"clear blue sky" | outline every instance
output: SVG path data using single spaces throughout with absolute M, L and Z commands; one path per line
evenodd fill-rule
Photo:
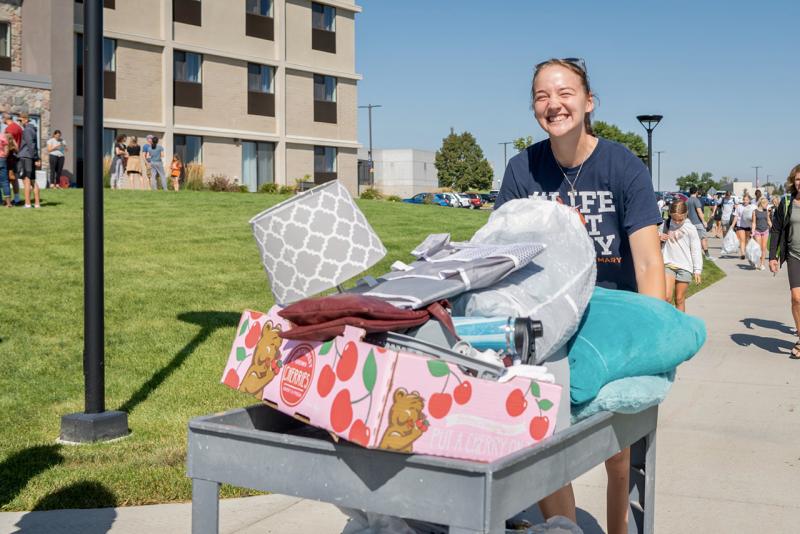
M 356 18 L 356 66 L 365 79 L 359 83 L 358 104 L 382 104 L 373 111 L 373 147 L 437 149 L 451 128 L 473 132 L 498 176 L 503 172 L 503 148 L 497 143 L 530 134 L 538 141 L 544 137 L 529 108 L 529 85 L 533 65 L 550 57 L 584 57 L 598 101 L 594 117 L 647 136 L 634 116 L 647 113 L 662 114 L 664 119 L 654 132 L 653 150 L 665 150 L 661 157 L 661 188 L 673 190 L 675 178 L 692 171 L 711 171 L 716 179 L 726 175 L 752 181 L 758 164 L 761 182 L 770 174 L 773 181 L 782 181 L 800 158 L 800 1 L 615 1 L 542 2 L 531 0 L 462 1 L 446 0 L 356 0 L 364 9 Z M 359 141 L 368 146 L 367 110 L 359 110 Z M 654 154 L 654 186 L 658 173 Z

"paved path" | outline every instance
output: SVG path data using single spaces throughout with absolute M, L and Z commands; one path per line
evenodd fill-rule
M 787 359 L 793 341 L 785 270 L 774 277 L 767 272 L 752 271 L 746 262 L 731 258 L 717 261 L 729 276 L 688 301 L 688 312 L 705 318 L 709 332 L 707 345 L 693 360 L 681 366 L 677 380 L 660 413 L 657 459 L 656 530 L 661 533 L 696 532 L 731 532 L 800 533 L 800 362 Z M 109 509 L 0 514 L 0 533 L 52 534 L 65 533 L 98 534 L 189 533 L 190 503 Z M 330 505 L 276 495 L 221 501 L 221 532 L 230 534 L 341 533 L 346 518 Z M 589 533 L 599 532 L 605 523 L 605 474 L 601 466 L 575 481 L 580 523 Z M 712 253 L 718 253 L 718 242 L 712 240 Z

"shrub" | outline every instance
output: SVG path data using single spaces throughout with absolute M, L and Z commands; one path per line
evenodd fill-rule
M 230 180 L 227 176 L 219 174 L 221 175 L 212 175 L 208 183 L 208 190 L 219 192 L 240 192 L 244 186 L 240 186 L 236 180 Z M 245 186 L 244 190 L 247 190 Z
M 204 182 L 204 166 L 201 164 L 190 163 L 185 166 L 184 171 L 185 182 L 182 187 L 189 190 L 202 190 L 207 188 Z
M 361 199 L 374 200 L 380 200 L 384 198 L 384 196 L 381 191 L 373 187 L 370 187 L 361 192 L 360 197 Z
M 391 202 L 402 202 L 402 198 L 400 196 L 396 195 L 391 195 L 387 197 L 386 196 L 386 201 Z
M 277 184 L 273 183 L 265 183 L 260 187 L 258 191 L 261 193 L 274 194 L 278 193 L 279 188 Z
M 294 194 L 296 191 L 296 186 L 284 185 L 283 185 L 279 187 L 278 193 L 284 195 L 290 194 Z
M 102 168 L 103 176 L 103 188 L 110 188 L 111 183 L 111 169 L 112 157 L 104 157 L 103 162 L 103 170 Z

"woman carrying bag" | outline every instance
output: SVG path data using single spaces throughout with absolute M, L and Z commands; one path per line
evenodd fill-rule
M 788 270 L 789 283 L 791 294 L 791 309 L 795 324 L 796 333 L 800 332 L 800 163 L 790 170 L 785 187 L 786 194 L 776 209 L 773 223 L 770 230 L 769 247 L 769 267 L 771 272 L 776 273 L 785 262 Z M 800 339 L 798 339 L 791 351 L 790 359 L 800 360 Z

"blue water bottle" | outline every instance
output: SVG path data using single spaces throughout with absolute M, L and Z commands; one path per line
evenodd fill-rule
M 484 317 L 472 316 L 470 317 L 452 317 L 456 332 L 461 339 L 468 342 L 476 349 L 481 351 L 490 349 L 500 353 L 508 354 L 515 360 L 520 360 L 523 364 L 532 361 L 535 353 L 534 340 L 542 335 L 542 325 L 540 321 L 534 321 L 526 317 Z

